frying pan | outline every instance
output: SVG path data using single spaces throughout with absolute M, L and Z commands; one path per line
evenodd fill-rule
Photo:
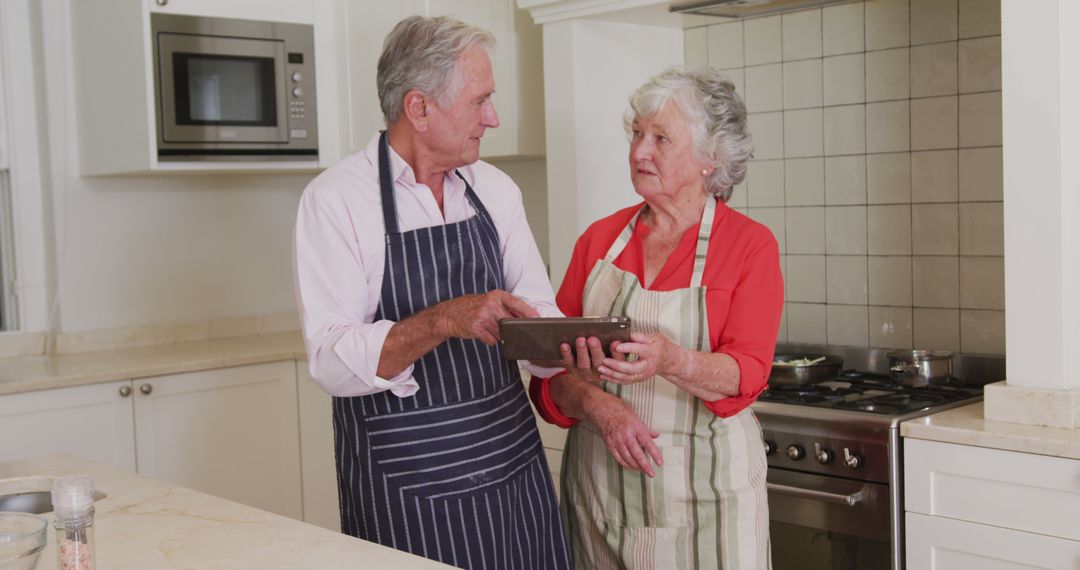
M 775 355 L 773 359 L 774 363 L 803 359 L 813 360 L 824 357 L 823 361 L 807 365 L 782 365 L 774 364 L 768 381 L 769 385 L 803 385 L 835 378 L 842 368 L 843 360 L 834 355 L 809 353 L 786 353 Z

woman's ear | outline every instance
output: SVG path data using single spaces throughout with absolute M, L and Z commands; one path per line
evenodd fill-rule
M 416 90 L 411 90 L 404 96 L 403 106 L 404 116 L 410 123 L 417 132 L 425 132 L 428 128 L 429 117 L 428 106 L 428 102 L 424 94 Z

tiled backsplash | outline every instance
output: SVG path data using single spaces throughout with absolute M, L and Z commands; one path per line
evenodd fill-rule
M 779 341 L 879 347 L 951 349 L 970 353 L 1004 354 L 1004 286 L 1001 127 L 1000 0 L 870 0 L 819 9 L 690 29 L 686 34 L 686 65 L 709 64 L 725 70 L 745 99 L 757 148 L 745 182 L 736 188 L 730 205 L 769 226 L 779 241 L 786 282 L 786 308 Z

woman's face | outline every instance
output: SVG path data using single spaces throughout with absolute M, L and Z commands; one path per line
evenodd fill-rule
M 637 193 L 646 199 L 662 196 L 677 197 L 686 192 L 704 192 L 704 176 L 701 171 L 712 172 L 708 165 L 697 161 L 693 156 L 691 133 L 687 121 L 677 105 L 669 101 L 652 117 L 636 116 L 631 126 L 632 135 L 629 155 L 632 181 Z

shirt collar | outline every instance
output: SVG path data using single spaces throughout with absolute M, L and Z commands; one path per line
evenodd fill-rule
M 388 145 L 391 177 L 395 182 L 401 182 L 416 186 L 417 182 L 413 169 L 394 149 L 392 145 Z M 373 166 L 378 169 L 378 157 L 380 134 L 375 134 L 365 149 L 364 153 Z M 464 189 L 464 184 L 452 169 L 446 173 L 447 188 L 455 189 L 459 188 Z

